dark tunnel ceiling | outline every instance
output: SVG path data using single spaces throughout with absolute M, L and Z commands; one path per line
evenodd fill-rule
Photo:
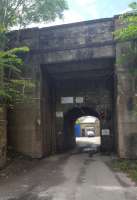
M 60 63 L 52 65 L 42 65 L 43 74 L 44 73 L 48 73 L 48 74 L 54 81 L 58 81 L 67 80 L 65 81 L 71 80 L 84 79 L 88 80 L 102 78 L 106 78 L 110 77 L 113 73 L 114 67 L 114 59 L 99 59 L 95 60 L 92 60 L 75 62 L 67 63 Z
M 99 113 L 98 113 L 94 110 L 88 107 L 84 107 L 78 108 L 79 107 L 74 107 L 74 108 L 70 110 L 66 113 L 65 114 L 65 119 L 72 119 L 70 120 L 74 121 L 80 117 L 85 116 L 93 116 L 99 119 L 100 119 Z

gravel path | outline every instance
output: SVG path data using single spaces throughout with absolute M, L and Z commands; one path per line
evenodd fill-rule
M 90 158 L 87 153 L 81 154 L 66 154 L 59 156 L 55 156 L 47 159 L 31 161 L 22 161 L 24 160 L 17 161 L 9 166 L 9 167 L 0 173 L 0 200 L 137 200 L 137 189 L 134 183 L 133 183 L 124 175 L 119 173 L 119 174 L 114 173 L 108 166 L 106 163 L 110 160 L 110 157 L 106 157 L 97 155 Z M 9 174 L 10 169 L 14 169 L 13 173 Z

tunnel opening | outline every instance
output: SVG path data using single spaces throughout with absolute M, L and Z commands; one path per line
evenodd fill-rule
M 115 116 L 114 111 L 114 79 L 113 75 L 114 59 L 95 59 L 79 61 L 67 62 L 44 65 L 46 64 L 41 64 L 41 120 L 42 142 L 42 150 L 44 156 L 50 155 L 57 152 L 63 152 L 67 150 L 72 149 L 76 147 L 76 141 L 74 132 L 74 128 L 76 120 L 81 117 L 88 116 L 96 117 L 100 122 L 101 148 L 101 152 L 110 152 L 114 151 L 115 141 L 115 129 L 114 120 Z
M 98 145 L 100 150 L 101 139 L 100 126 L 100 117 L 98 113 L 92 109 L 88 107 L 75 107 L 64 114 L 64 139 L 65 149 L 70 149 L 78 147 L 76 146 L 80 146 L 84 145 L 85 147 L 89 145 L 96 144 L 95 139 L 96 139 L 96 135 L 98 135 Z M 96 128 L 95 126 L 97 125 L 98 127 Z M 85 119 L 85 124 L 84 122 Z M 84 134 L 83 132 L 84 129 Z
M 100 122 L 101 121 L 97 118 L 93 116 L 85 116 L 78 118 L 75 122 L 74 128 L 74 132 L 76 141 L 76 148 L 80 150 L 80 152 L 86 152 L 92 150 L 96 150 L 96 152 L 100 152 L 101 142 Z

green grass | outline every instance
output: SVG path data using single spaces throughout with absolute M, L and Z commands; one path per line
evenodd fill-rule
M 128 174 L 128 175 L 133 181 L 137 182 L 137 161 L 135 160 L 129 160 L 119 159 L 121 160 L 116 160 L 112 162 L 112 168 L 116 171 L 121 171 L 127 174 Z

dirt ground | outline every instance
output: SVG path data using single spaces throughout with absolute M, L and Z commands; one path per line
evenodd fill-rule
M 70 153 L 59 155 L 54 156 L 40 160 L 32 160 L 21 156 L 15 159 L 3 170 L 0 171 L 0 200 L 92 200 L 137 200 L 137 188 L 135 183 L 134 183 L 128 178 L 124 174 L 113 172 L 110 168 L 108 164 L 114 158 L 110 156 L 102 156 L 98 154 L 93 156 L 94 157 L 89 157 L 88 153 L 76 153 L 70 152 Z

